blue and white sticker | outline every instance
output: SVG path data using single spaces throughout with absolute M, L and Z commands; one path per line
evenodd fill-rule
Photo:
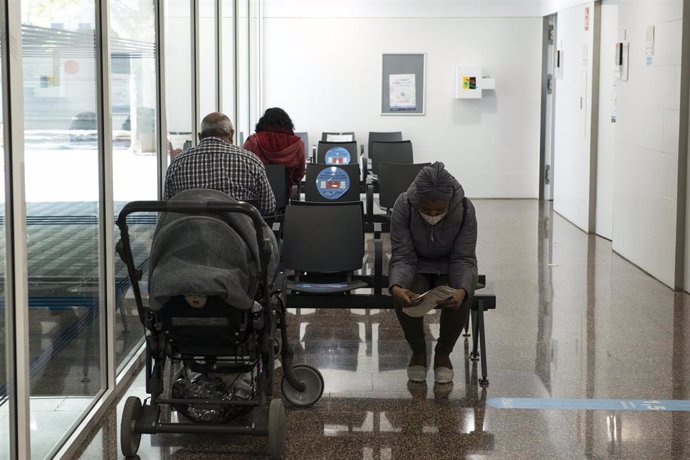
M 334 166 L 330 166 L 320 171 L 316 179 L 316 187 L 321 196 L 329 200 L 336 200 L 343 196 L 350 188 L 350 179 L 348 175 L 343 169 Z
M 686 400 L 627 400 L 605 399 L 570 399 L 548 398 L 489 398 L 486 403 L 490 407 L 500 409 L 522 409 L 545 410 L 593 410 L 616 411 L 671 411 L 690 412 L 690 401 Z
M 331 147 L 326 153 L 325 156 L 325 163 L 329 165 L 346 165 L 350 164 L 351 158 L 350 154 L 347 149 L 341 146 Z

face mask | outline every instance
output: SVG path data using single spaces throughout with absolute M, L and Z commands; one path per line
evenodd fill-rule
M 443 213 L 435 216 L 432 216 L 419 212 L 420 216 L 429 224 L 433 226 L 437 224 L 444 218 L 447 213 L 447 211 Z

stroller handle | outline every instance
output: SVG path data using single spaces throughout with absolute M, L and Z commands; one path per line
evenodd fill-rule
M 270 249 L 270 242 L 263 236 L 263 226 L 265 222 L 257 209 L 247 202 L 239 201 L 231 203 L 219 201 L 134 201 L 126 204 L 119 213 L 116 223 L 120 230 L 125 247 L 129 247 L 128 227 L 126 219 L 129 214 L 140 212 L 170 212 L 186 214 L 196 214 L 202 212 L 207 212 L 217 214 L 226 212 L 246 214 L 252 220 L 259 248 L 260 266 L 261 273 L 259 279 L 263 280 L 267 273 L 268 259 L 267 253 Z M 133 269 L 133 263 L 130 259 L 126 264 Z

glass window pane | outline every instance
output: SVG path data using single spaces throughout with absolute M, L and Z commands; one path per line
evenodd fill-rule
M 166 96 L 166 110 L 170 160 L 178 154 L 192 146 L 193 92 L 191 81 L 192 76 L 191 53 L 191 2 L 187 0 L 165 0 L 165 74 Z
M 221 49 L 222 57 L 221 61 L 222 65 L 222 73 L 221 77 L 222 91 L 221 111 L 227 115 L 235 122 L 237 122 L 235 112 L 236 108 L 235 93 L 235 83 L 236 79 L 235 72 L 235 46 L 234 7 L 233 2 L 222 2 L 222 19 L 221 30 L 222 44 Z
M 238 87 L 238 98 L 237 102 L 238 110 L 238 119 L 236 123 L 236 141 L 240 146 L 253 131 L 250 110 L 250 65 L 249 42 L 249 20 L 250 22 L 248 0 L 237 0 L 239 8 L 237 54 L 238 52 L 238 73 L 237 77 Z
M 100 296 L 102 285 L 99 275 L 99 162 L 97 119 L 96 42 L 95 0 L 22 0 L 22 28 L 25 128 L 25 177 L 29 305 L 31 445 L 32 456 L 43 459 L 60 443 L 103 387 L 101 376 L 102 333 Z
M 200 115 L 202 118 L 207 114 L 218 110 L 217 103 L 217 80 L 216 53 L 218 41 L 216 35 L 216 17 L 215 0 L 201 0 L 199 3 L 199 42 L 198 46 L 200 63 L 199 71 L 200 77 L 199 87 L 200 91 Z
M 149 0 L 119 0 L 110 8 L 111 44 L 111 89 L 113 132 L 113 174 L 115 209 L 116 214 L 128 201 L 157 199 L 156 95 L 157 91 L 155 50 L 155 4 Z M 116 304 L 117 308 L 115 328 L 116 342 L 116 361 L 119 368 L 143 341 L 143 326 L 140 322 L 133 298 L 125 264 L 116 257 L 115 267 Z M 133 247 L 136 248 L 135 260 L 139 261 L 141 270 L 147 259 L 148 245 L 153 229 L 153 224 L 141 225 L 133 224 L 131 235 Z M 120 237 L 119 228 L 115 227 L 116 242 Z
M 11 362 L 8 355 L 8 335 L 6 327 L 8 323 L 7 316 L 9 310 L 4 307 L 8 304 L 6 294 L 6 265 L 5 224 L 6 220 L 5 209 L 5 165 L 4 132 L 0 132 L 0 250 L 0 366 L 0 458 L 9 458 L 9 407 L 7 381 L 8 362 Z M 0 129 L 4 129 L 2 92 L 0 90 Z M 4 25 L 4 8 L 0 7 L 0 22 Z M 0 61 L 2 57 L 2 34 L 0 34 Z M 0 87 L 5 81 L 0 71 Z

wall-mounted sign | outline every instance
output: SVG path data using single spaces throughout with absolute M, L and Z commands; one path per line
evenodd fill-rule
M 455 97 L 459 99 L 476 98 L 482 98 L 482 85 L 483 79 L 482 72 L 482 68 L 478 66 L 461 66 L 456 68 L 455 83 Z
M 416 92 L 415 83 L 416 79 L 414 74 L 391 74 L 389 77 L 389 93 L 390 108 L 392 111 L 399 110 L 414 110 L 416 107 Z
M 425 81 L 425 54 L 382 54 L 382 78 L 381 115 L 424 115 L 425 99 L 424 95 Z

